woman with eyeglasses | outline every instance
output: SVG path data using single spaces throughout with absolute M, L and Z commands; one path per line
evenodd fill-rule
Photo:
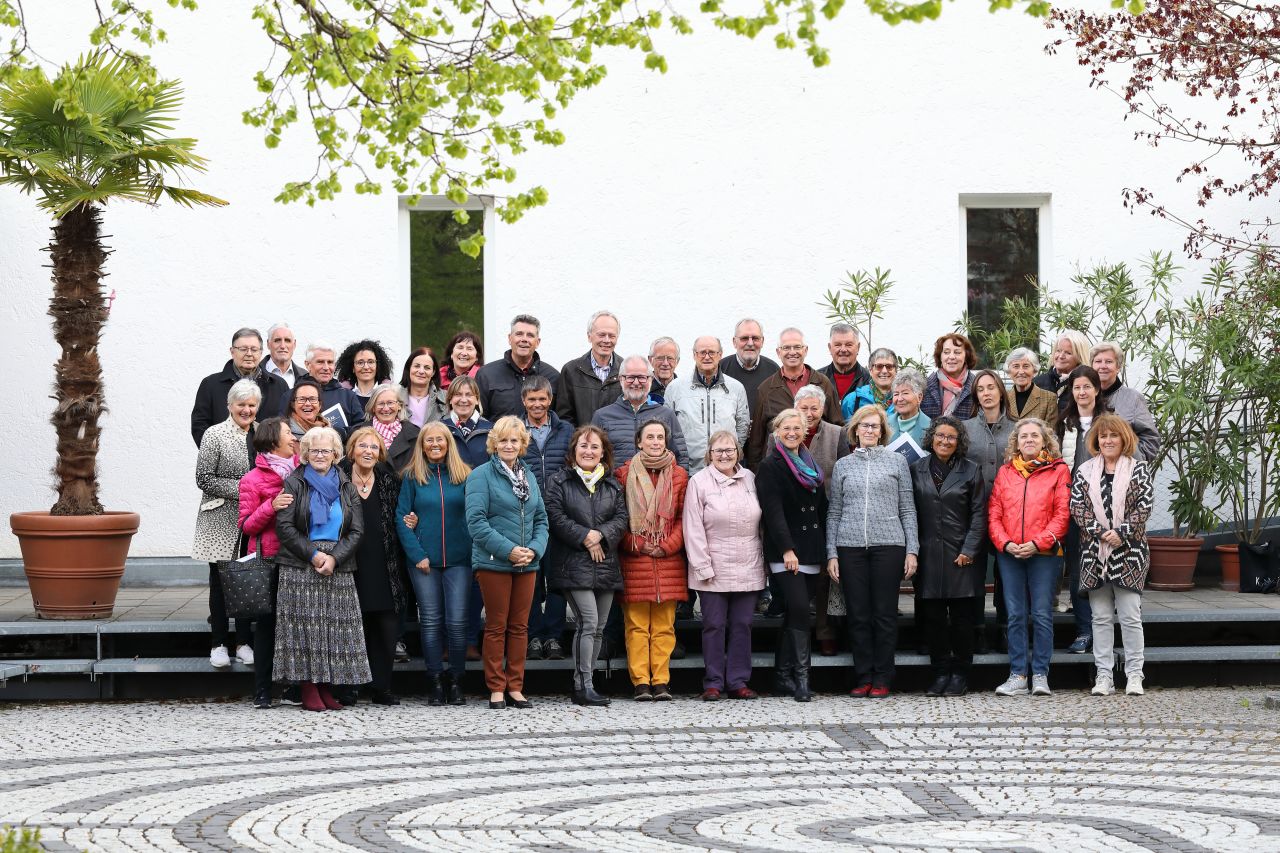
M 376 386 L 371 393 L 366 409 L 366 421 L 383 440 L 388 461 L 394 471 L 402 472 L 410 463 L 420 428 L 405 418 L 405 411 L 398 386 L 386 381 Z
M 841 404 L 842 414 L 846 421 L 852 416 L 853 412 L 865 405 L 880 405 L 888 414 L 894 412 L 892 385 L 898 370 L 898 358 L 893 350 L 882 347 L 875 350 L 870 354 L 868 370 L 872 381 L 855 389 L 845 396 Z
M 362 408 L 367 408 L 374 386 L 390 381 L 393 369 L 393 364 L 390 357 L 378 341 L 366 339 L 352 343 L 339 355 L 336 365 L 337 378 L 343 387 L 353 390 Z
M 310 430 L 317 427 L 330 427 L 330 422 L 321 414 L 322 406 L 322 388 L 318 381 L 309 377 L 297 379 L 286 400 L 284 413 L 295 439 L 300 440 Z
M 894 657 L 897 641 L 897 601 L 900 582 L 915 575 L 919 550 L 916 513 L 909 467 L 904 456 L 888 449 L 888 424 L 883 410 L 878 405 L 860 408 L 846 426 L 853 451 L 836 463 L 829 494 L 826 536 L 827 570 L 832 580 L 841 584 L 849 619 L 855 683 L 850 695 L 856 698 L 882 698 L 889 695 L 894 674 Z

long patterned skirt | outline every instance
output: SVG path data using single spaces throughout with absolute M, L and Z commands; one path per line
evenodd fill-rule
M 273 679 L 278 682 L 311 682 L 344 685 L 360 685 L 370 682 L 372 678 L 367 659 L 361 612 L 352 573 L 337 572 L 329 576 L 322 576 L 313 570 L 281 566 L 276 604 L 276 622 Z

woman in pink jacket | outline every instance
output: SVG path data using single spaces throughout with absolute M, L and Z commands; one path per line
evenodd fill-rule
M 754 699 L 758 695 L 746 684 L 751 675 L 751 624 L 759 591 L 766 585 L 760 525 L 761 511 L 757 498 L 754 475 L 740 465 L 741 454 L 734 433 L 719 430 L 708 441 L 707 466 L 688 481 L 683 517 L 689 588 L 698 590 L 702 613 L 702 642 L 705 665 L 703 701 L 718 701 L 725 692 L 734 699 Z
M 273 557 L 280 551 L 276 530 L 276 512 L 291 505 L 293 496 L 282 492 L 284 478 L 298 466 L 297 443 L 286 418 L 272 417 L 256 425 L 253 440 L 256 462 L 239 482 L 239 527 L 248 537 L 248 553 L 256 552 L 265 560 Z M 254 706 L 260 709 L 271 708 L 272 667 L 275 635 L 275 616 L 273 612 L 258 617 L 254 630 L 255 688 Z M 273 576 L 272 599 L 275 595 L 275 580 Z

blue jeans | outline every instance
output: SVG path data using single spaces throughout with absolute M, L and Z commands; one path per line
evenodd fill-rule
M 1091 601 L 1088 593 L 1081 593 L 1079 589 L 1080 579 L 1080 565 L 1081 553 L 1079 528 L 1073 518 L 1070 523 L 1064 545 L 1068 574 L 1070 598 L 1075 625 L 1075 637 L 1090 636 L 1093 630 Z
M 997 558 L 1003 581 L 1003 590 L 1008 617 L 1008 647 L 1011 675 L 1047 675 L 1053 648 L 1053 604 L 1057 583 L 1062 571 L 1063 561 L 1061 557 L 1037 555 L 1025 560 L 1016 558 L 1001 552 Z M 1028 672 L 1027 649 L 1028 620 L 1032 629 L 1032 661 Z
M 545 566 L 540 564 L 538 569 L 535 583 L 534 596 L 529 618 L 529 638 L 545 642 L 551 640 L 562 641 L 566 626 L 566 599 L 560 592 L 547 589 Z
M 443 671 L 442 650 L 442 636 L 447 635 L 450 669 L 454 673 L 463 673 L 466 658 L 468 614 L 468 600 L 473 581 L 473 569 L 468 565 L 432 569 L 428 574 L 410 565 L 408 572 L 417 597 L 420 634 L 427 674 L 438 675 Z

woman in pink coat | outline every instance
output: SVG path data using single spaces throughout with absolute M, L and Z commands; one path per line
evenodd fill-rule
M 276 530 L 276 512 L 292 504 L 293 496 L 283 493 L 283 479 L 299 465 L 296 453 L 297 443 L 286 418 L 274 417 L 257 424 L 252 442 L 256 457 L 254 465 L 239 482 L 239 527 L 248 537 L 248 553 L 256 552 L 265 560 L 273 557 L 280 551 Z M 255 688 L 254 706 L 260 709 L 271 708 L 272 667 L 275 636 L 275 616 L 273 612 L 257 618 L 254 630 Z M 274 601 L 276 580 L 273 575 L 272 596 Z
M 699 591 L 702 613 L 702 641 L 705 666 L 703 701 L 718 701 L 725 692 L 733 699 L 752 699 L 758 696 L 747 684 L 751 671 L 751 624 L 759 592 L 766 584 L 760 523 L 761 515 L 753 474 L 740 465 L 741 454 L 734 433 L 719 430 L 708 442 L 707 466 L 689 480 L 683 513 L 689 587 Z

